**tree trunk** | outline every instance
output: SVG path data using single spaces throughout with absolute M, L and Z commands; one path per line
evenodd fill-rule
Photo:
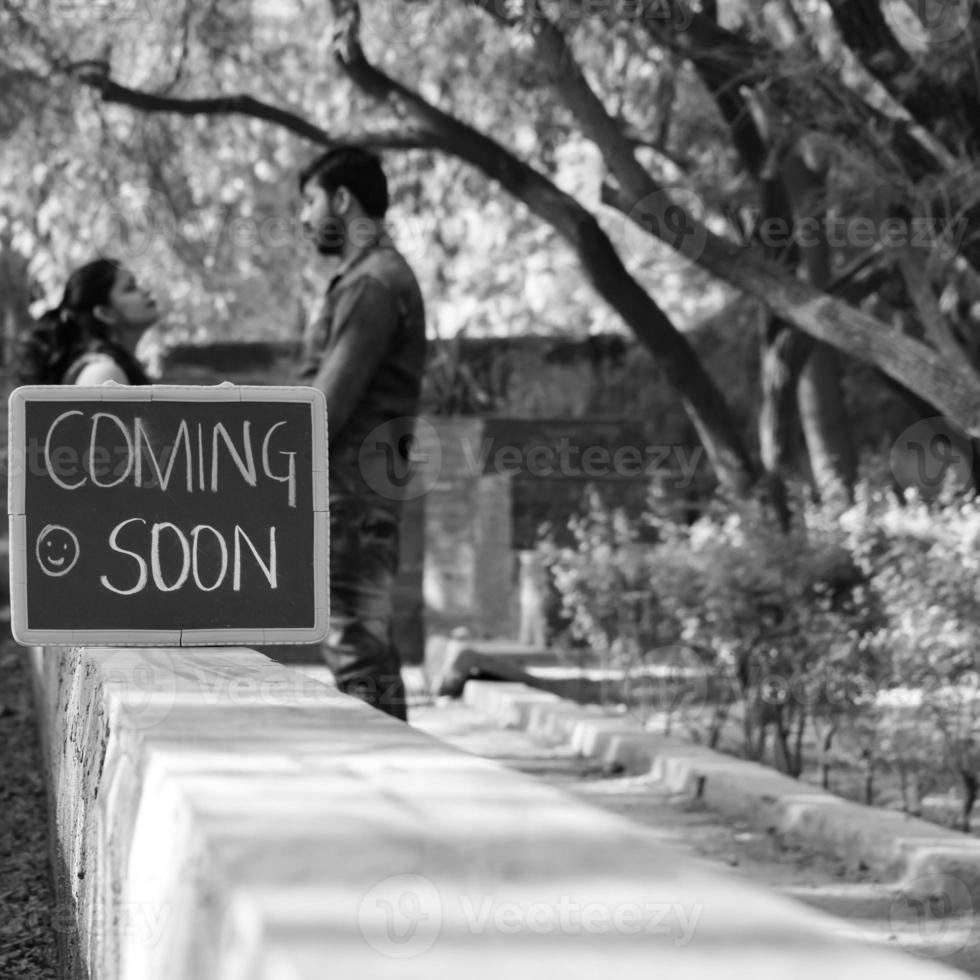
M 874 804 L 875 784 L 875 762 L 873 754 L 870 750 L 865 750 L 862 754 L 861 760 L 864 771 L 864 786 L 863 795 L 865 805 L 871 806 Z
M 798 779 L 802 774 L 804 766 L 804 746 L 803 744 L 807 715 L 806 705 L 800 705 L 799 712 L 796 722 L 796 727 L 793 748 L 792 763 L 793 761 L 793 776 Z
M 834 737 L 836 733 L 836 724 L 830 724 L 824 734 L 820 742 L 821 762 L 820 761 L 821 773 L 821 785 L 824 790 L 830 791 L 830 775 L 831 765 L 829 757 Z
M 899 769 L 903 802 L 903 811 L 912 816 L 919 817 L 922 813 L 922 796 L 918 771 L 914 768 L 901 765 Z
M 797 389 L 797 401 L 815 485 L 820 498 L 824 502 L 846 507 L 851 501 L 854 482 L 856 478 L 856 459 L 840 385 L 841 369 L 837 352 L 826 344 L 817 343 L 800 373 Z
M 789 744 L 789 728 L 786 717 L 786 705 L 780 705 L 774 709 L 773 727 L 774 759 L 777 770 L 786 775 L 793 775 L 792 756 Z
M 713 712 L 712 719 L 710 724 L 707 742 L 707 746 L 712 749 L 716 749 L 719 743 L 721 734 L 728 715 L 729 706 L 724 703 L 716 706 Z
M 797 418 L 792 396 L 798 374 L 809 347 L 790 323 L 763 307 L 760 364 L 762 399 L 758 423 L 760 454 L 763 467 L 766 495 L 783 532 L 789 531 L 792 519 L 786 482 Z M 758 174 L 760 193 L 760 223 L 775 219 L 788 226 L 792 221 L 792 210 L 785 183 L 779 173 L 766 173 L 760 170 Z M 784 248 L 768 248 L 773 260 L 780 260 L 789 268 L 798 262 L 798 248 L 791 243 Z M 759 109 L 756 113 L 759 139 L 769 132 L 767 122 Z
M 961 770 L 961 778 L 964 788 L 964 798 L 961 819 L 961 828 L 964 833 L 970 833 L 971 827 L 971 815 L 980 787 L 980 782 L 975 772 Z
M 774 720 L 774 745 L 777 769 L 795 779 L 799 779 L 803 768 L 803 733 L 806 721 L 806 711 L 801 707 L 797 715 L 788 710 L 788 704 L 782 704 L 775 709 Z
M 2 331 L 0 338 L 0 363 L 10 366 L 14 357 L 18 336 L 30 322 L 30 280 L 28 259 L 14 248 L 9 234 L 5 233 L 0 239 L 0 327 Z
M 764 721 L 759 714 L 749 691 L 743 690 L 742 697 L 742 709 L 743 749 L 747 758 L 753 761 L 760 761 L 764 752 L 766 734 Z
M 838 352 L 824 342 L 814 341 L 801 369 L 797 383 L 797 404 L 815 485 L 821 501 L 846 506 L 850 503 L 857 469 L 857 462 L 840 381 L 841 369 Z M 826 291 L 832 279 L 831 247 L 825 233 L 826 201 L 825 172 L 819 160 L 809 159 L 809 149 L 805 144 L 789 155 L 784 170 L 786 183 L 798 227 L 805 227 L 804 221 L 821 232 L 800 244 L 801 273 L 804 280 L 815 287 Z

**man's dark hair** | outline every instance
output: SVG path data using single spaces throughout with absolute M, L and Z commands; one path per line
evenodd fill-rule
M 358 146 L 347 145 L 334 147 L 315 159 L 302 170 L 299 177 L 300 192 L 312 181 L 330 193 L 344 185 L 357 199 L 367 214 L 376 218 L 383 218 L 388 208 L 389 200 L 387 181 L 379 157 Z

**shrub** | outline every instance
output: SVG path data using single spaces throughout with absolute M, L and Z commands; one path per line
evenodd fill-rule
M 912 728 L 897 707 L 885 711 L 881 724 L 886 747 L 891 749 L 886 761 L 917 774 L 924 767 L 939 765 L 960 780 L 963 793 L 962 828 L 968 830 L 970 813 L 980 787 L 980 665 L 977 652 L 980 645 L 980 592 L 977 585 L 980 568 L 980 503 L 973 497 L 956 499 L 946 496 L 928 503 L 910 493 L 900 504 L 888 496 L 861 488 L 855 505 L 843 518 L 849 549 L 866 576 L 881 605 L 885 620 L 870 640 L 889 671 L 882 685 L 892 693 L 892 702 L 914 706 L 917 728 Z M 921 760 L 921 766 L 908 767 L 907 756 Z
M 651 497 L 650 513 L 639 525 L 604 506 L 596 493 L 590 493 L 585 514 L 571 523 L 576 546 L 562 549 L 546 543 L 542 548 L 568 623 L 569 642 L 586 643 L 598 663 L 630 672 L 637 664 L 696 663 L 710 680 L 702 712 L 687 715 L 693 734 L 715 745 L 727 713 L 741 716 L 742 751 L 751 758 L 765 758 L 771 733 L 773 761 L 784 771 L 799 776 L 804 766 L 804 750 L 812 744 L 827 787 L 833 761 L 843 759 L 862 772 L 864 800 L 875 799 L 875 773 L 882 767 L 898 776 L 906 809 L 919 810 L 921 789 L 943 778 L 960 782 L 963 806 L 959 824 L 966 830 L 980 785 L 980 503 L 973 497 L 922 499 L 874 491 L 865 484 L 857 488 L 854 506 L 842 514 L 796 498 L 793 529 L 784 534 L 756 505 L 713 502 L 693 524 L 678 519 L 661 498 Z
M 771 524 L 757 507 L 749 504 L 733 509 L 718 503 L 691 525 L 680 522 L 655 500 L 642 528 L 630 525 L 623 514 L 605 509 L 596 494 L 591 493 L 585 515 L 572 521 L 575 548 L 544 547 L 544 556 L 568 616 L 572 638 L 588 642 L 602 663 L 627 668 L 638 662 L 656 664 L 680 648 L 710 676 L 713 710 L 701 714 L 699 736 L 714 744 L 729 704 L 736 703 L 742 715 L 743 750 L 752 759 L 764 756 L 768 734 L 772 730 L 777 765 L 797 776 L 802 766 L 803 732 L 809 718 L 833 719 L 856 708 L 869 688 L 833 682 L 842 675 L 864 676 L 877 667 L 865 642 L 874 617 L 840 530 L 813 507 L 803 508 L 804 521 L 787 536 Z

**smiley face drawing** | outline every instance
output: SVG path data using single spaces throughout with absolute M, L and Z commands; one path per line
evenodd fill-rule
M 74 567 L 79 557 L 79 543 L 75 533 L 60 525 L 50 524 L 43 528 L 38 536 L 36 544 L 36 556 L 38 563 L 45 574 L 52 577 L 59 577 L 64 575 Z

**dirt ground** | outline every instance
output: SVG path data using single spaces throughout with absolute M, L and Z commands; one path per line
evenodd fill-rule
M 0 646 L 0 977 L 11 980 L 58 980 L 58 968 L 55 937 L 55 900 L 48 860 L 48 817 L 39 736 L 30 692 L 25 650 L 7 638 Z

